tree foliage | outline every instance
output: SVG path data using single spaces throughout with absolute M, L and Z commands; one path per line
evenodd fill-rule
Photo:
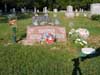
M 54 8 L 62 9 L 66 9 L 66 6 L 69 5 L 73 5 L 75 9 L 76 7 L 77 9 L 81 8 L 88 9 L 91 3 L 96 3 L 100 2 L 100 0 L 0 0 L 0 6 L 1 4 L 3 8 L 5 4 L 6 3 L 8 7 L 13 8 L 14 7 L 19 8 L 23 7 L 32 8 L 36 7 L 40 9 L 41 9 L 46 6 L 51 10 Z

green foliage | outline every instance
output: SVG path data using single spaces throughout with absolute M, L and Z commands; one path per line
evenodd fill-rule
M 99 21 L 100 23 L 100 15 L 92 15 L 91 18 L 92 20 Z
M 1 4 L 3 8 L 3 5 L 7 5 L 7 7 L 15 7 L 19 8 L 24 7 L 31 8 L 38 7 L 36 8 L 41 9 L 46 6 L 50 9 L 48 10 L 52 10 L 54 8 L 62 9 L 66 9 L 66 6 L 69 5 L 73 5 L 75 9 L 76 8 L 79 9 L 80 8 L 89 9 L 90 4 L 93 3 L 99 3 L 100 1 L 100 0 L 0 0 L 0 4 Z
M 17 14 L 17 19 L 26 19 L 32 17 L 32 13 L 21 13 Z
M 1 15 L 0 18 L 0 23 L 3 23 L 8 22 L 8 17 L 5 15 Z

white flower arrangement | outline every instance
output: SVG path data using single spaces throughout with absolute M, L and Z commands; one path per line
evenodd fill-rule
M 71 29 L 71 31 L 67 34 L 71 35 L 75 33 L 75 29 Z
M 90 34 L 88 30 L 84 28 L 78 28 L 76 31 L 76 33 L 78 33 L 80 38 L 85 39 L 87 39 L 88 38 Z
M 70 39 L 71 37 L 72 42 L 73 40 L 75 44 L 78 44 L 82 46 L 87 46 L 88 44 L 86 40 L 89 36 L 89 31 L 87 29 L 81 28 L 77 28 L 79 29 L 74 30 L 76 29 L 70 29 L 72 30 L 68 33 L 69 37 Z
M 70 40 L 74 41 L 78 38 L 78 34 L 77 34 L 75 29 L 71 29 L 69 33 L 68 32 L 68 36 L 72 39 Z
M 82 39 L 79 39 L 79 38 L 75 40 L 76 45 L 77 44 L 81 44 L 79 45 L 84 46 L 88 45 L 87 41 L 86 41 Z

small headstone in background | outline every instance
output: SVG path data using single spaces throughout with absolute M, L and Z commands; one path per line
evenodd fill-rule
M 78 11 L 78 9 L 75 9 L 75 16 L 77 16 L 77 18 L 80 14 Z
M 87 17 L 87 13 L 82 14 L 85 16 L 83 17 Z
M 45 7 L 43 8 L 44 18 L 44 22 L 47 23 L 48 23 L 48 17 L 49 19 L 48 15 L 48 11 L 47 7 Z
M 81 9 L 82 14 L 84 11 L 84 9 Z
M 14 7 L 12 10 L 12 13 L 16 14 L 14 13 L 16 13 L 16 9 Z
M 65 16 L 67 16 L 69 18 L 73 18 L 74 16 L 74 14 L 73 7 L 69 5 L 68 7 L 67 5 L 67 11 L 65 12 Z
M 80 14 L 82 11 L 81 7 L 79 10 Z
M 0 15 L 2 15 L 2 10 L 0 10 Z
M 37 9 L 37 13 L 39 13 L 39 9 Z
M 77 16 L 77 18 L 80 14 L 78 11 L 76 14 L 75 12 L 75 16 Z
M 79 12 L 78 11 L 78 9 L 75 9 L 75 13 Z
M 53 17 L 56 17 L 57 15 L 58 9 L 54 8 L 56 9 L 53 9 L 53 13 L 54 11 Z
M 37 19 L 38 15 L 36 13 L 35 16 L 32 17 L 32 24 L 35 26 L 39 25 L 38 21 L 38 17 Z
M 47 7 L 44 7 L 43 9 L 43 13 L 46 14 L 48 13 L 48 11 Z
M 60 22 L 58 18 L 57 19 L 57 15 L 58 9 L 54 8 L 56 9 L 53 9 L 54 15 L 53 13 L 54 20 L 53 24 L 54 22 L 54 25 L 60 25 Z
M 95 4 L 91 4 L 90 11 L 91 15 L 96 15 L 94 14 L 99 15 L 100 15 L 100 3 L 93 3 Z
M 34 14 L 38 13 L 37 12 L 37 10 L 35 6 L 34 8 Z
M 56 9 L 53 9 L 53 12 L 56 13 L 58 12 L 58 9 L 54 8 Z
M 21 13 L 25 13 L 25 9 L 23 8 L 21 8 Z

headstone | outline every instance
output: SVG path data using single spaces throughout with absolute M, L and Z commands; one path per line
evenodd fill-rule
M 69 18 L 73 18 L 74 17 L 74 13 L 73 8 L 72 6 L 67 6 L 67 11 L 65 12 L 65 16 L 67 16 Z
M 37 9 L 37 13 L 39 13 L 39 9 Z
M 21 8 L 21 13 L 25 13 L 25 9 L 23 8 Z
M 4 12 L 7 13 L 7 4 L 4 4 Z
M 16 14 L 14 13 L 16 13 L 16 9 L 14 7 L 12 10 L 12 13 Z
M 32 24 L 35 26 L 39 25 L 38 18 L 37 19 L 38 15 L 39 14 L 34 14 L 36 15 L 32 17 Z
M 53 25 L 60 25 L 60 22 L 58 18 L 57 19 L 57 15 L 58 9 L 53 9 L 54 14 L 53 15 L 54 19 L 53 23 L 55 24 Z
M 75 12 L 75 16 L 77 16 L 77 18 L 80 14 L 78 11 L 76 14 Z
M 44 7 L 43 9 L 43 13 L 46 14 L 48 13 L 48 11 L 47 7 Z
M 37 42 L 41 42 L 41 39 L 44 37 L 48 38 L 47 34 L 51 34 L 55 37 L 56 41 L 63 42 L 67 41 L 66 40 L 66 31 L 64 27 L 56 26 L 52 26 L 46 25 L 48 26 L 28 26 L 27 29 L 27 35 L 26 39 L 27 41 L 31 41 L 32 43 L 32 41 Z
M 56 17 L 57 15 L 58 9 L 53 9 L 53 13 L 54 11 L 53 17 Z
M 2 10 L 0 10 L 0 15 L 2 15 Z
M 77 18 L 80 14 L 78 11 L 78 9 L 75 9 L 75 16 L 77 16 Z
M 26 13 L 26 7 L 24 7 L 24 13 Z
M 51 22 L 49 16 L 40 15 L 34 14 L 36 15 L 32 17 L 32 24 L 36 26 L 37 25 L 46 25 Z
M 86 13 L 82 14 L 85 16 L 83 17 L 87 17 L 87 14 Z
M 79 10 L 80 14 L 82 11 L 81 7 Z
M 84 10 L 84 9 L 82 9 L 81 11 L 83 14 Z
M 54 8 L 56 9 L 53 9 L 53 12 L 56 13 L 58 12 L 58 9 Z
M 96 4 L 91 4 L 91 9 L 90 7 L 91 15 L 96 15 L 94 14 L 99 15 L 100 15 L 100 3 L 94 3 Z
M 78 9 L 75 9 L 75 13 L 79 12 L 78 11 Z
M 35 6 L 34 8 L 34 14 L 38 13 L 37 12 L 37 10 Z

